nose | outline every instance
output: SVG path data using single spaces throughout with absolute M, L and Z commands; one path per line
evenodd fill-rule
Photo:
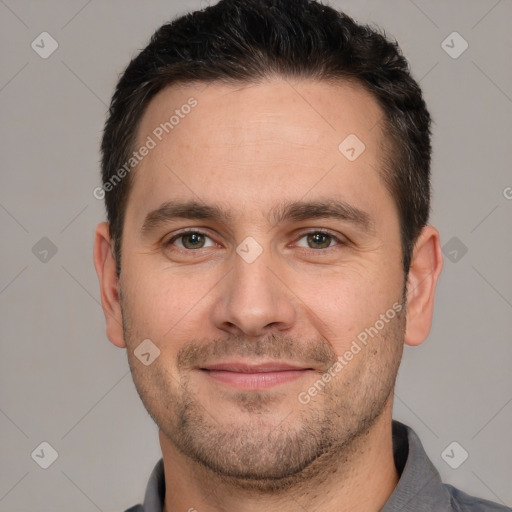
M 296 307 L 293 301 L 294 295 L 287 286 L 283 270 L 280 271 L 276 263 L 264 252 L 253 262 L 249 263 L 236 253 L 232 270 L 226 275 L 217 288 L 217 297 L 212 309 L 213 321 L 217 328 L 238 335 L 242 334 L 248 337 L 261 337 L 268 334 L 272 330 L 286 331 L 292 327 L 296 319 Z

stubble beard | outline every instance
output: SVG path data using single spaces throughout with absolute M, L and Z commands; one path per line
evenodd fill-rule
M 213 407 L 201 402 L 190 380 L 190 372 L 183 372 L 178 376 L 170 374 L 159 358 L 149 367 L 143 367 L 132 353 L 141 338 L 135 335 L 128 313 L 123 306 L 123 323 L 130 367 L 136 388 L 145 407 L 161 431 L 177 450 L 225 483 L 241 489 L 264 493 L 273 493 L 291 488 L 306 482 L 325 480 L 331 473 L 349 467 L 351 462 L 360 452 L 375 423 L 391 400 L 402 352 L 405 329 L 405 309 L 386 325 L 379 334 L 307 404 L 301 404 L 295 395 L 285 398 L 287 402 L 294 399 L 298 407 L 277 423 L 271 407 L 279 407 L 279 395 L 270 391 L 252 391 L 229 394 L 231 407 L 234 400 L 240 409 L 240 416 L 230 421 L 220 421 L 214 418 L 220 404 Z M 272 357 L 293 351 L 294 342 L 273 336 L 256 345 L 238 340 L 236 345 L 227 340 L 214 346 L 218 353 L 218 347 L 237 347 L 236 352 L 245 355 L 262 353 Z M 323 340 L 309 346 L 318 346 Z

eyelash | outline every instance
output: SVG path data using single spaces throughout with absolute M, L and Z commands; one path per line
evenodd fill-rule
M 314 229 L 306 232 L 302 232 L 295 241 L 296 242 L 308 235 L 313 234 L 320 234 L 328 236 L 338 244 L 321 249 L 316 249 L 304 247 L 300 247 L 298 248 L 304 251 L 312 251 L 317 254 L 322 252 L 325 253 L 340 246 L 347 245 L 347 242 L 343 240 L 329 231 L 321 229 Z M 188 234 L 197 234 L 211 238 L 211 236 L 206 232 L 195 229 L 189 229 L 181 232 L 175 235 L 164 244 L 166 248 L 174 244 L 173 242 Z M 177 247 L 178 250 L 189 253 L 199 252 L 203 248 L 195 249 L 189 249 Z

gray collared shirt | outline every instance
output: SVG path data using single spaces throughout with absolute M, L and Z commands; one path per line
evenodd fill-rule
M 394 420 L 392 426 L 394 459 L 400 478 L 394 491 L 380 512 L 454 512 L 511 512 L 512 508 L 471 496 L 447 484 L 442 483 L 439 474 L 426 454 L 417 434 L 409 427 L 399 422 Z M 132 507 L 124 512 L 162 512 L 165 494 L 165 485 L 163 459 L 160 459 L 153 470 L 148 483 L 143 504 Z

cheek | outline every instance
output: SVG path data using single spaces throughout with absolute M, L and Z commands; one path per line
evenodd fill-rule
M 208 299 L 207 292 L 216 293 L 213 289 L 219 278 L 214 275 L 204 274 L 194 275 L 189 272 L 185 275 L 177 273 L 175 269 L 151 266 L 142 256 L 127 258 L 125 266 L 127 279 L 122 280 L 123 303 L 129 335 L 127 341 L 132 345 L 148 338 L 157 345 L 166 359 L 174 357 L 183 343 L 202 336 L 207 314 L 205 310 Z
M 320 287 L 316 286 L 317 292 L 309 299 L 304 301 L 316 315 L 320 321 L 317 327 L 330 342 L 336 353 L 341 354 L 347 350 L 352 342 L 362 333 L 371 328 L 378 322 L 378 328 L 381 323 L 381 315 L 388 313 L 388 318 L 394 317 L 394 308 L 399 307 L 401 295 L 401 288 L 399 280 L 383 276 L 387 273 L 380 271 L 372 272 L 371 268 L 367 267 L 359 270 L 345 269 L 336 276 L 331 276 L 328 283 Z
M 126 316 L 130 323 L 131 329 L 139 335 L 153 340 L 157 343 L 170 335 L 174 327 L 186 314 L 197 300 L 193 293 L 189 293 L 190 284 L 187 285 L 180 280 L 160 272 L 158 274 L 147 271 L 142 267 L 138 267 L 136 272 L 127 271 L 125 275 L 129 278 L 122 281 L 123 302 Z

